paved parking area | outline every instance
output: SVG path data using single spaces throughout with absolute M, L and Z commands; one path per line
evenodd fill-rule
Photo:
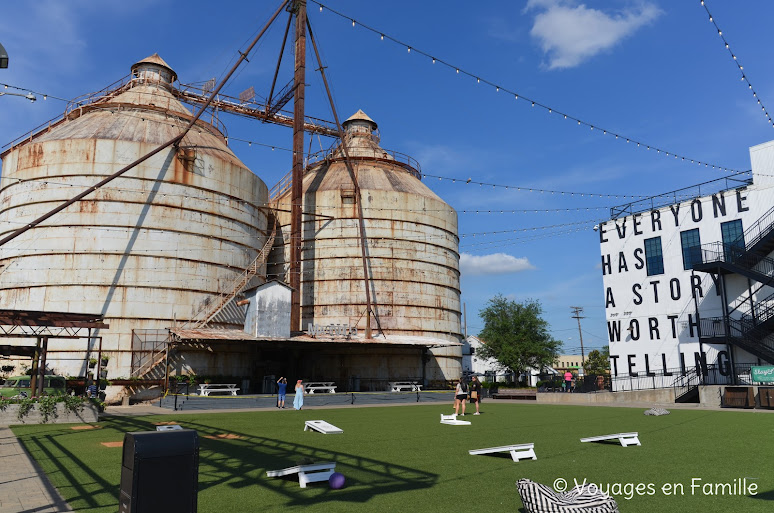
M 72 510 L 50 483 L 45 475 L 24 450 L 10 429 L 6 427 L 0 427 L 0 513 L 37 513 L 68 512 Z

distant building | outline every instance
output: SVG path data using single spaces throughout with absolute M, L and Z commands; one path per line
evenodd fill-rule
M 519 377 L 514 374 L 511 370 L 504 367 L 495 359 L 482 357 L 479 351 L 486 343 L 475 336 L 468 336 L 463 342 L 462 368 L 464 376 L 477 375 L 483 381 L 489 381 L 491 382 L 508 380 L 519 381 Z M 535 386 L 539 378 L 539 371 L 532 368 L 528 368 L 524 380 L 528 386 Z
M 579 370 L 582 366 L 582 359 L 581 355 L 558 355 L 553 367 L 559 374 L 563 374 L 568 370 L 576 375 L 579 374 Z
M 479 353 L 481 347 L 486 344 L 478 337 L 470 335 L 463 341 L 462 358 L 462 367 L 463 375 L 479 375 L 481 380 L 494 381 L 493 376 L 504 373 L 505 371 L 496 359 L 482 357 Z
M 611 209 L 611 219 L 598 225 L 611 367 L 614 390 L 628 389 L 633 378 L 646 377 L 658 386 L 669 387 L 678 375 L 695 372 L 720 376 L 724 383 L 735 383 L 750 373 L 750 365 L 774 364 L 774 344 L 771 336 L 774 323 L 774 178 L 774 141 L 750 148 L 752 176 L 739 174 Z

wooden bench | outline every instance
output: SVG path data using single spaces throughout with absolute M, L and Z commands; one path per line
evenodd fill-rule
M 421 391 L 422 386 L 416 382 L 410 381 L 398 381 L 394 382 L 389 382 L 390 392 L 415 391 Z
M 621 445 L 624 447 L 631 445 L 635 445 L 640 446 L 641 444 L 638 438 L 638 432 L 631 432 L 629 433 L 621 433 L 597 436 L 579 439 L 582 442 L 594 442 L 618 439 Z
M 468 450 L 470 455 L 475 455 L 488 454 L 502 452 L 509 452 L 514 462 L 517 462 L 521 459 L 528 459 L 536 460 L 537 458 L 534 449 L 534 443 L 530 443 L 526 444 L 522 444 L 488 448 L 472 450 Z
M 310 382 L 304 385 L 305 392 L 309 394 L 313 394 L 316 392 L 335 393 L 337 387 L 334 386 L 334 382 Z
M 236 387 L 236 384 L 201 384 L 198 386 L 199 390 L 199 395 L 207 397 L 212 393 L 227 393 L 235 397 L 239 388 Z
M 502 388 L 490 395 L 494 399 L 502 399 L 525 400 L 537 400 L 537 391 L 529 389 L 506 388 Z
M 299 465 L 278 470 L 271 471 L 267 471 L 267 477 L 280 477 L 298 473 L 299 483 L 301 488 L 306 488 L 307 484 L 311 482 L 327 481 L 333 473 L 336 465 L 334 462 L 321 463 L 305 465 Z

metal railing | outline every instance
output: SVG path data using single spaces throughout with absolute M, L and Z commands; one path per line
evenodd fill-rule
M 674 368 L 653 372 L 648 375 L 640 373 L 636 376 L 615 376 L 610 378 L 613 391 L 627 391 L 650 390 L 690 386 L 690 380 L 685 376 L 696 375 L 699 379 L 698 385 L 740 385 L 751 384 L 751 364 L 720 365 L 711 364 L 709 365 L 693 365 L 684 369 Z
M 686 200 L 693 199 L 730 190 L 743 188 L 753 183 L 752 178 L 740 178 L 747 173 L 739 173 L 728 177 L 720 178 L 680 189 L 642 199 L 622 205 L 611 207 L 610 212 L 611 219 L 616 219 L 622 216 L 632 215 L 636 213 L 649 211 L 676 204 Z
M 675 402 L 680 402 L 681 399 L 689 395 L 692 391 L 697 389 L 701 383 L 701 376 L 696 368 L 691 368 L 686 374 L 678 376 L 673 382 Z
M 416 178 L 421 180 L 421 167 L 418 161 L 412 157 L 406 154 L 392 150 L 377 148 L 368 149 L 359 147 L 350 151 L 350 158 L 355 161 L 362 160 L 369 160 L 384 161 L 397 164 Z M 338 143 L 333 149 L 323 150 L 309 155 L 307 159 L 307 169 L 314 164 L 324 161 L 332 162 L 345 160 L 344 154 L 340 152 Z
M 752 254 L 743 247 L 732 244 L 717 242 L 701 245 L 701 263 L 706 264 L 725 262 L 753 272 L 764 277 L 769 281 L 774 277 L 774 260 L 769 258 Z
M 746 250 L 749 250 L 755 246 L 758 242 L 771 233 L 774 229 L 774 207 L 773 207 L 765 213 L 754 223 L 750 226 L 738 240 L 744 242 Z
M 130 375 L 133 377 L 141 377 L 145 375 L 164 359 L 170 338 L 170 334 L 168 329 L 141 329 L 137 330 L 132 330 L 132 351 L 131 370 Z

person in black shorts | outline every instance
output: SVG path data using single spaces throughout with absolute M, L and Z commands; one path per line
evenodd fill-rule
M 459 414 L 459 408 L 461 403 L 462 409 L 462 417 L 465 413 L 467 394 L 467 385 L 461 377 L 456 385 L 455 394 L 455 415 Z
M 476 411 L 473 415 L 480 415 L 480 406 L 482 390 L 482 386 L 480 381 L 478 380 L 477 376 L 473 376 L 469 387 L 470 391 L 470 401 L 475 404 Z

